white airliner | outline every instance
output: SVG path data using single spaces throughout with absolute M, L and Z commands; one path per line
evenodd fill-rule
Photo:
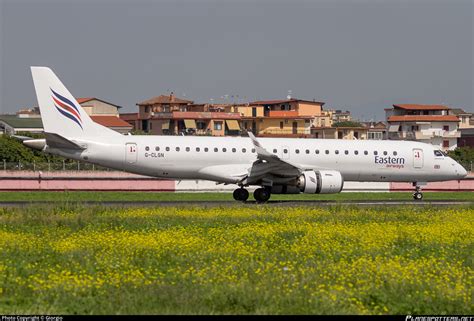
M 29 139 L 23 141 L 25 145 L 56 155 L 133 173 L 162 178 L 211 180 L 219 183 L 239 185 L 232 195 L 236 200 L 245 201 L 249 198 L 248 186 L 260 186 L 253 193 L 257 202 L 266 202 L 272 194 L 289 194 L 306 193 L 315 194 L 338 193 L 343 189 L 344 181 L 375 182 L 412 182 L 415 189 L 414 199 L 421 200 L 423 196 L 420 188 L 425 182 L 462 179 L 467 173 L 462 166 L 433 146 L 425 143 L 405 141 L 379 141 L 273 138 L 256 138 L 249 132 L 249 137 L 148 136 L 123 135 L 96 123 L 91 119 L 53 72 L 48 67 L 31 67 L 34 84 L 44 127 L 45 139 Z

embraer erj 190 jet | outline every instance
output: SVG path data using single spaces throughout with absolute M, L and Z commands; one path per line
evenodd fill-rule
M 429 181 L 440 181 L 461 179 L 466 176 L 466 169 L 432 145 L 409 141 L 376 141 L 280 138 L 256 138 L 250 131 L 247 137 L 148 136 L 122 135 L 93 121 L 52 71 L 46 67 L 31 67 L 33 79 L 44 128 L 45 139 L 27 139 L 23 141 L 25 145 L 56 155 L 142 175 L 171 179 L 201 179 L 240 186 L 232 194 L 237 201 L 245 201 L 249 198 L 248 186 L 259 186 L 253 193 L 257 202 L 266 202 L 272 194 L 295 194 L 300 193 L 321 194 L 342 192 L 344 181 L 377 182 L 412 182 L 415 188 L 414 199 L 419 200 L 423 197 L 420 186 Z

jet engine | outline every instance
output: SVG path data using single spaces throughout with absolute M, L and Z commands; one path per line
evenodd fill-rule
M 321 194 L 338 193 L 342 190 L 344 183 L 343 179 L 339 171 L 331 170 L 320 170 L 318 171 L 306 171 L 298 178 L 297 182 L 297 186 L 301 192 L 305 193 L 314 194 Z

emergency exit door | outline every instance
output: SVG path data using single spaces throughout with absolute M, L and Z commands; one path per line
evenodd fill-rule
M 126 162 L 130 164 L 132 164 L 136 163 L 137 159 L 137 145 L 134 143 L 127 143 L 126 146 Z
M 413 149 L 413 164 L 414 168 L 419 169 L 423 168 L 423 150 L 421 149 Z

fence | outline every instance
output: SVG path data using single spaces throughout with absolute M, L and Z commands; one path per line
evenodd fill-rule
M 61 162 L 33 162 L 29 163 L 25 162 L 7 162 L 3 160 L 1 169 L 5 171 L 16 171 L 20 170 L 29 171 L 97 171 L 107 171 L 111 170 L 111 169 L 89 163 L 77 161 L 67 161 L 65 160 Z

